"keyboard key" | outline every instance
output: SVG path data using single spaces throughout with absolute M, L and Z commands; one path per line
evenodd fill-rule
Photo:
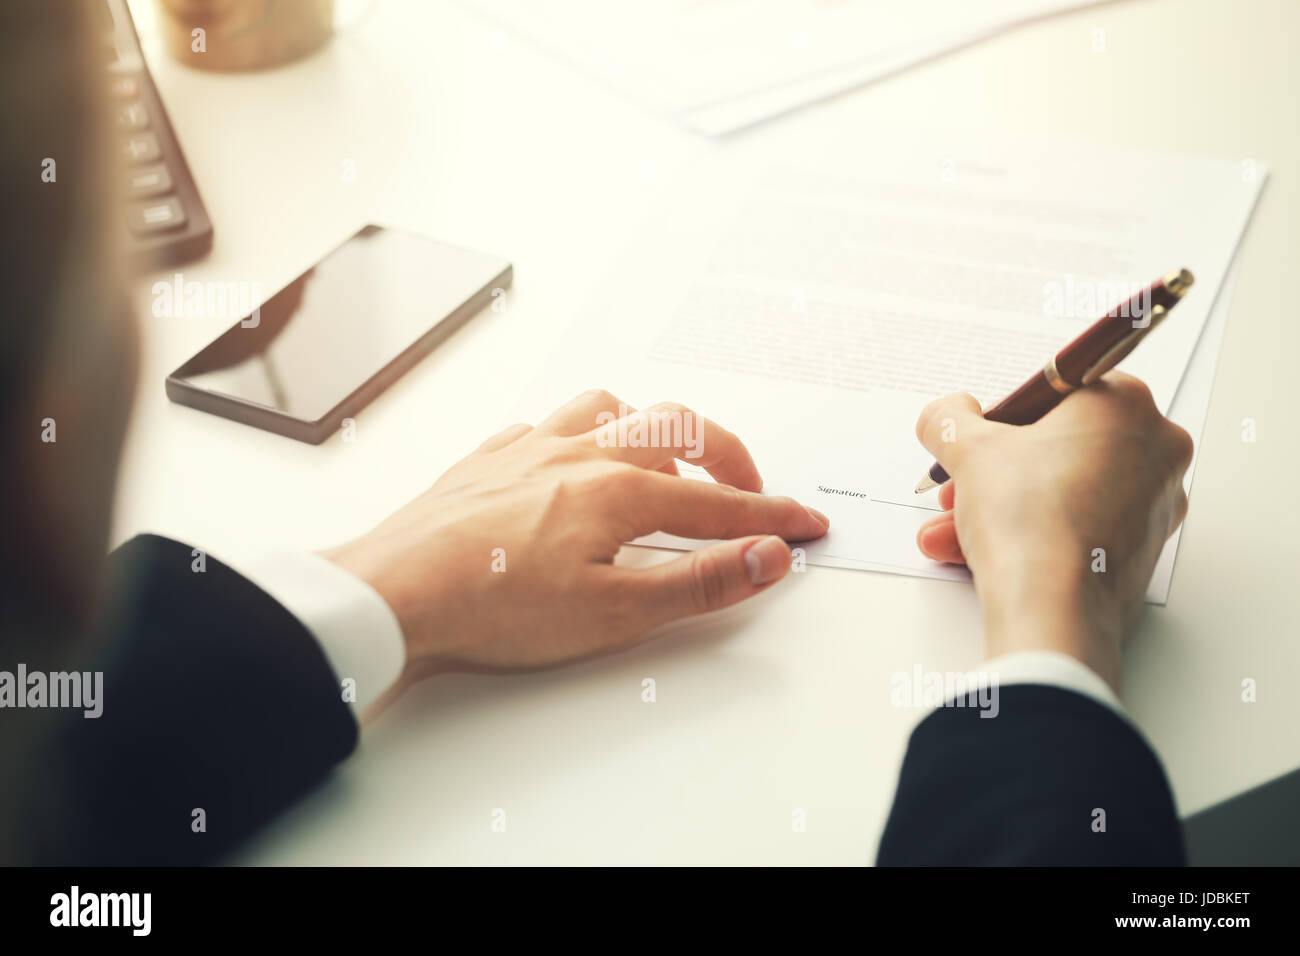
M 116 122 L 119 129 L 128 130 L 139 130 L 148 127 L 149 123 L 148 114 L 142 102 L 136 100 L 120 107 L 117 112 Z
M 186 215 L 178 199 L 173 196 L 155 201 L 134 203 L 128 208 L 128 225 L 134 233 L 145 235 L 179 228 L 186 223 Z
M 172 178 L 166 166 L 160 163 L 132 169 L 127 172 L 127 196 L 131 199 L 142 199 L 165 194 L 171 191 L 173 184 Z
M 151 132 L 146 131 L 132 134 L 125 138 L 122 144 L 123 157 L 130 163 L 134 164 L 158 161 L 161 155 L 161 150 L 156 136 Z
M 132 99 L 138 96 L 139 86 L 134 77 L 123 75 L 111 77 L 110 90 L 113 97 L 119 99 Z

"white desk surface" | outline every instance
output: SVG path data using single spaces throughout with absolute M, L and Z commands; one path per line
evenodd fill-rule
M 261 282 L 269 294 L 366 220 L 401 226 L 508 257 L 517 269 L 508 309 L 476 318 L 359 416 L 356 442 L 309 446 L 168 403 L 163 377 L 229 324 L 229 320 L 149 318 L 149 280 L 139 283 L 145 357 L 116 516 L 115 541 L 151 529 L 230 555 L 261 546 L 323 547 L 360 532 L 418 493 L 480 440 L 499 428 L 544 355 L 676 168 L 703 154 L 728 153 L 740 164 L 762 159 L 766 142 L 830 124 L 872 132 L 902 122 L 978 135 L 1027 134 L 1272 163 L 1273 172 L 1240 252 L 1240 271 L 1168 608 L 1149 608 L 1127 651 L 1125 702 L 1164 760 L 1184 815 L 1300 766 L 1300 643 L 1294 606 L 1300 515 L 1284 476 L 1300 471 L 1293 380 L 1280 357 L 1300 353 L 1294 274 L 1300 255 L 1300 125 L 1295 121 L 1300 5 L 1290 0 L 1124 0 L 1034 23 L 725 141 L 690 135 L 452 3 L 382 0 L 371 17 L 309 61 L 260 75 L 196 73 L 168 61 L 150 30 L 151 5 L 135 0 L 151 66 L 216 228 L 212 254 L 181 269 L 187 279 Z M 920 713 L 891 707 L 889 675 L 902 670 L 961 670 L 979 663 L 981 639 L 975 597 L 967 585 L 812 567 L 750 604 L 668 629 L 664 639 L 620 656 L 529 677 L 450 676 L 416 687 L 368 728 L 358 751 L 323 789 L 260 837 L 240 859 L 270 863 L 861 863 L 873 859 L 908 733 Z M 619 388 L 597 369 L 571 389 Z M 657 703 L 641 702 L 642 678 L 657 680 Z M 1257 703 L 1241 702 L 1242 679 L 1257 681 Z M 1106 30 L 1107 53 L 1092 53 L 1092 30 Z M 1256 420 L 1257 442 L 1241 440 L 1242 419 Z M 791 832 L 796 807 L 807 811 L 807 832 Z M 491 830 L 494 809 L 506 810 L 506 833 Z M 343 182 L 342 162 L 355 160 L 356 182 Z

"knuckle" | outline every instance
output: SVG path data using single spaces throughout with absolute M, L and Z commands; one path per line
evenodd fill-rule
M 1196 442 L 1192 440 L 1192 433 L 1178 424 L 1170 420 L 1169 427 L 1170 441 L 1174 443 L 1174 450 L 1182 460 L 1191 460 L 1192 454 L 1196 449 Z
M 691 410 L 686 406 L 680 403 L 672 401 L 664 401 L 655 403 L 647 409 L 647 412 L 660 413 L 674 413 L 683 415 L 692 414 Z
M 575 402 L 587 405 L 616 406 L 619 404 L 618 399 L 605 389 L 593 388 L 584 392 L 575 399 Z
M 649 473 L 642 469 L 633 465 L 622 463 L 617 463 L 605 473 L 603 480 L 606 487 L 613 491 L 620 497 L 638 495 L 644 490 L 646 481 L 649 477 Z
M 1194 453 L 1195 445 L 1193 438 L 1187 430 L 1172 422 L 1168 422 L 1171 445 L 1178 462 L 1185 466 L 1190 463 Z
M 700 420 L 696 413 L 686 406 L 676 402 L 661 402 L 653 405 L 645 410 L 644 414 L 647 420 L 655 423 L 659 430 L 663 444 L 679 447 L 690 441 L 690 436 L 699 432 Z
M 698 513 L 701 529 L 707 529 L 707 537 L 721 539 L 734 537 L 747 523 L 747 509 L 750 504 L 744 493 L 732 486 L 721 483 L 687 481 L 688 500 L 693 501 L 692 512 Z
M 743 526 L 746 522 L 746 518 L 753 506 L 753 499 L 734 486 L 719 483 L 721 512 L 724 518 L 723 524 L 725 528 L 729 530 L 737 526 Z
M 1152 393 L 1148 385 L 1140 379 L 1126 374 L 1124 377 L 1116 381 L 1115 387 L 1119 394 L 1135 406 L 1149 407 L 1154 410 L 1155 404 Z
M 645 596 L 637 578 L 633 576 L 618 576 L 604 586 L 602 606 L 606 614 L 608 626 L 616 628 L 620 622 L 643 620 L 645 613 Z
M 766 497 L 755 503 L 756 506 L 765 505 L 770 508 L 774 519 L 783 519 L 796 518 L 805 513 L 807 509 L 794 498 L 787 496 Z
M 954 393 L 935 400 L 924 408 L 917 424 L 917 437 L 924 443 L 929 444 L 937 442 L 942 436 L 943 423 L 948 420 L 955 420 L 971 410 L 979 408 L 978 400 L 970 393 Z
M 945 400 L 942 398 L 931 400 L 923 409 L 917 419 L 916 428 L 916 433 L 918 440 L 924 442 L 928 431 L 931 420 L 934 419 L 936 412 Z
M 591 443 L 582 436 L 573 437 L 559 437 L 547 439 L 547 447 L 544 453 L 544 459 L 547 464 L 558 465 L 570 464 L 588 459 L 594 455 L 594 448 L 589 447 Z
M 611 463 L 593 469 L 578 482 L 577 489 L 581 495 L 612 505 L 621 505 L 637 500 L 643 496 L 645 471 L 635 466 L 622 463 Z
M 533 426 L 527 423 L 518 422 L 511 425 L 497 434 L 494 439 L 507 442 L 514 441 L 527 435 L 533 431 Z
M 692 608 L 700 612 L 712 610 L 722 606 L 725 595 L 725 587 L 723 569 L 718 556 L 709 550 L 693 552 L 688 578 L 689 584 L 689 603 Z

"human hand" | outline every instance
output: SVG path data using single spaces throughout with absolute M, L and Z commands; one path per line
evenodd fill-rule
M 1036 424 L 1020 427 L 985 421 L 977 401 L 970 395 L 952 395 L 929 404 L 917 421 L 917 435 L 953 479 L 941 486 L 939 498 L 945 513 L 923 524 L 917 535 L 918 546 L 931 559 L 970 566 L 981 603 L 989 655 L 1029 649 L 1055 649 L 1078 657 L 1118 689 L 1121 641 L 1137 615 L 1162 546 L 1184 518 L 1188 504 L 1181 481 L 1192 457 L 1193 443 L 1187 432 L 1160 415 L 1145 384 L 1131 376 L 1111 371 L 1098 383 L 1073 393 Z
M 635 413 L 605 391 L 580 394 L 536 427 L 518 424 L 494 436 L 440 477 L 433 487 L 363 537 L 324 555 L 372 585 L 396 613 L 406 641 L 408 664 L 423 672 L 450 670 L 515 670 L 553 665 L 626 645 L 663 622 L 731 605 L 766 589 L 788 571 L 791 553 L 785 542 L 818 538 L 826 532 L 828 519 L 788 498 L 769 498 L 758 494 L 763 483 L 747 450 L 736 436 L 680 406 L 665 404 Z M 635 570 L 613 565 L 622 543 L 655 531 L 699 539 L 728 539 L 652 568 Z M 636 425 L 659 421 L 659 447 L 627 447 Z M 684 456 L 703 466 L 718 483 L 678 478 L 673 460 Z

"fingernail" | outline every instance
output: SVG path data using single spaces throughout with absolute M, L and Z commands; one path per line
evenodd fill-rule
M 767 536 L 751 546 L 746 552 L 744 558 L 747 572 L 752 585 L 758 586 L 776 579 L 784 572 L 788 559 L 788 551 L 781 538 L 774 536 Z
M 805 506 L 805 510 L 821 523 L 825 526 L 829 527 L 829 520 L 827 516 L 813 508 Z

